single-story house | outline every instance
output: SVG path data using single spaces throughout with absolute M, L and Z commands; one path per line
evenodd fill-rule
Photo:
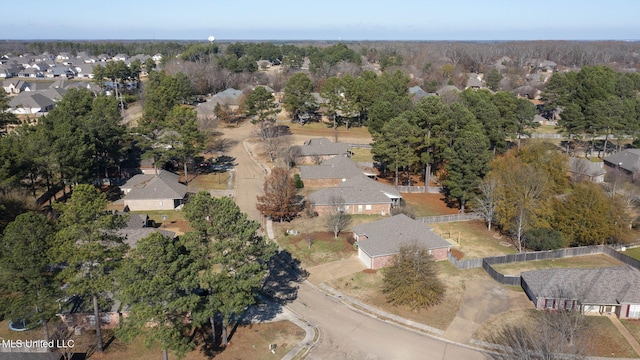
M 475 89 L 479 89 L 484 87 L 484 84 L 482 80 L 482 76 L 480 74 L 474 73 L 470 73 L 469 75 L 468 73 L 468 78 L 465 89 L 470 89 L 468 88 Z
M 399 205 L 402 201 L 402 197 L 395 187 L 388 185 L 372 179 L 362 174 L 361 174 L 339 183 L 336 187 L 325 188 L 310 194 L 308 198 L 311 204 L 312 210 L 321 215 L 329 214 L 335 210 L 336 204 L 336 200 L 339 199 L 342 207 L 341 211 L 350 214 L 366 214 L 371 215 L 375 214 L 386 215 L 390 215 L 391 209 Z
M 118 231 L 118 234 L 125 238 L 125 243 L 127 243 L 130 248 L 135 248 L 137 242 L 155 232 L 159 232 L 166 237 L 173 239 L 176 237 L 175 232 L 164 230 L 150 226 L 149 222 L 148 215 L 144 214 L 137 214 L 129 213 L 129 218 L 126 226 Z
M 640 319 L 640 271 L 630 266 L 620 266 L 595 269 L 584 269 L 562 268 L 521 272 L 522 286 L 527 295 L 533 302 L 537 309 L 574 309 L 586 314 L 615 314 L 620 318 Z
M 631 176 L 635 176 L 640 170 L 640 149 L 627 149 L 605 157 L 603 159 L 605 165 L 612 169 L 622 170 L 626 173 Z
M 30 85 L 29 83 L 23 80 L 5 80 L 3 83 L 3 89 L 8 93 L 16 94 L 20 93 L 24 91 L 29 91 Z
M 424 223 L 414 220 L 403 214 L 399 214 L 376 222 L 363 224 L 353 227 L 353 234 L 358 250 L 358 256 L 361 262 L 370 269 L 377 269 L 386 267 L 392 264 L 394 255 L 398 254 L 402 246 L 415 245 L 426 248 L 435 260 L 447 260 L 449 249 L 452 245 L 429 229 Z
M 320 187 L 335 186 L 347 179 L 363 174 L 370 177 L 376 177 L 375 173 L 366 171 L 360 168 L 356 163 L 346 156 L 334 156 L 324 161 L 319 165 L 304 165 L 300 166 L 300 175 L 306 187 Z
M 580 181 L 587 180 L 591 182 L 598 183 L 604 182 L 604 178 L 606 174 L 603 162 L 593 162 L 586 159 L 570 157 L 569 162 L 569 172 L 572 180 L 576 181 Z
M 23 92 L 12 98 L 11 97 L 8 103 L 9 107 L 8 111 L 14 114 L 21 114 L 25 115 L 48 112 L 53 109 L 55 105 L 55 101 L 40 93 L 27 92 Z
M 431 95 L 428 93 L 419 86 L 415 86 L 411 87 L 408 89 L 409 93 L 413 99 L 417 101 L 418 100 L 424 97 L 429 96 Z
M 350 146 L 349 144 L 337 142 L 333 142 L 326 138 L 316 138 L 305 141 L 303 145 L 293 147 L 294 154 L 296 155 L 295 160 L 297 164 L 314 164 L 338 155 L 347 156 L 349 152 Z
M 132 211 L 172 210 L 181 206 L 184 202 L 187 192 L 187 187 L 179 182 L 179 176 L 166 170 L 162 170 L 157 174 L 139 174 L 134 176 L 125 183 L 121 188 L 125 194 L 124 201 L 124 207 Z

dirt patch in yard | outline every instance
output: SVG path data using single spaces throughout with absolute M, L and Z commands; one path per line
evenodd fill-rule
M 594 255 L 587 255 L 565 258 L 545 260 L 518 262 L 508 264 L 496 265 L 492 266 L 495 270 L 505 275 L 512 275 L 516 276 L 525 271 L 555 268 L 578 268 L 591 269 L 615 266 L 621 266 L 625 264 L 615 259 L 604 254 L 596 254 Z

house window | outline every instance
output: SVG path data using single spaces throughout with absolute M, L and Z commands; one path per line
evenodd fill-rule
M 547 309 L 551 309 L 555 308 L 555 299 L 545 299 L 545 303 L 544 308 Z
M 363 210 L 363 206 L 362 205 L 358 205 L 358 213 L 361 213 Z
M 372 209 L 372 205 L 368 204 L 369 205 L 365 205 L 365 209 L 367 210 L 371 210 Z
M 564 303 L 564 309 L 567 310 L 573 310 L 575 306 L 575 300 L 565 300 Z
M 630 318 L 640 318 L 640 305 L 629 305 L 629 309 L 628 316 Z

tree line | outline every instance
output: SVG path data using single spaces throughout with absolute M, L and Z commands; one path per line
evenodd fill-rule
M 101 334 L 101 313 L 112 306 L 114 300 L 121 300 L 123 305 L 117 312 L 127 312 L 116 329 L 116 336 L 126 342 L 141 334 L 149 343 L 158 342 L 166 358 L 169 350 L 181 357 L 193 348 L 193 330 L 200 331 L 210 338 L 213 345 L 227 345 L 227 325 L 237 322 L 246 308 L 254 303 L 267 271 L 267 262 L 275 253 L 275 245 L 266 243 L 256 232 L 260 226 L 257 222 L 249 220 L 229 198 L 215 199 L 205 192 L 195 194 L 183 209 L 192 229 L 175 240 L 157 231 L 133 244 L 121 232 L 129 216 L 106 211 L 107 196 L 92 185 L 81 184 L 76 187 L 67 203 L 55 203 L 52 216 L 37 212 L 24 212 L 7 226 L 2 235 L 0 265 L 3 316 L 12 320 L 22 319 L 31 324 L 42 323 L 43 334 L 47 341 L 53 336 L 48 325 L 55 317 L 61 306 L 67 312 L 72 304 L 83 303 L 96 319 L 97 349 L 101 352 L 104 346 Z M 222 339 L 216 339 L 216 328 L 222 327 Z
M 597 136 L 604 136 L 603 150 L 605 155 L 610 149 L 610 140 L 615 139 L 615 147 L 619 152 L 624 138 L 630 138 L 633 142 L 637 139 L 640 128 L 640 100 L 637 95 L 640 90 L 640 76 L 637 72 L 625 73 L 616 72 L 609 67 L 597 65 L 584 67 L 578 72 L 556 73 L 551 77 L 542 97 L 545 102 L 545 107 L 550 110 L 558 110 L 560 113 L 559 128 L 568 136 L 567 151 L 571 142 L 580 141 L 584 138 L 590 142 L 590 152 L 593 156 Z M 599 150 L 597 156 L 602 156 Z

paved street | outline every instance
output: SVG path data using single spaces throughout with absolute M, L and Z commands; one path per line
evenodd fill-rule
M 307 357 L 309 359 L 363 359 L 371 360 L 378 359 L 458 359 L 462 360 L 485 359 L 482 354 L 470 349 L 444 341 L 438 338 L 412 332 L 396 325 L 379 320 L 353 310 L 339 303 L 310 286 L 303 283 L 298 290 L 298 298 L 287 306 L 304 319 L 314 324 L 321 329 L 320 341 Z

